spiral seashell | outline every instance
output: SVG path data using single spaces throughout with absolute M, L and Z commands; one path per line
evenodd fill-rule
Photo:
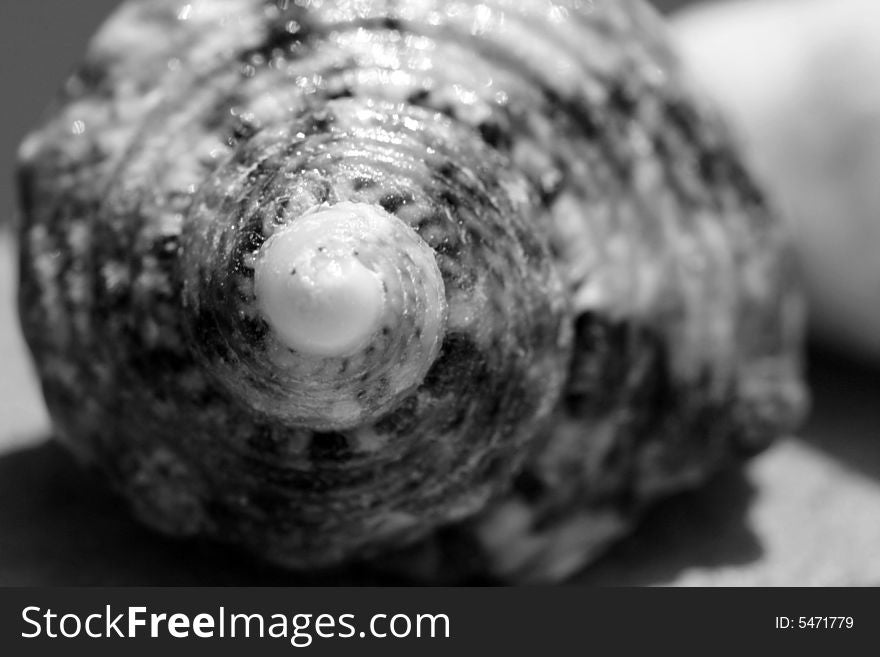
M 371 558 L 435 581 L 477 574 L 526 581 L 564 578 L 622 533 L 646 502 L 696 484 L 732 457 L 758 450 L 797 421 L 804 405 L 798 356 L 802 315 L 785 233 L 741 165 L 722 126 L 683 86 L 656 16 L 638 1 L 529 1 L 129 0 L 104 24 L 48 120 L 24 142 L 20 154 L 22 322 L 60 439 L 102 470 L 145 522 L 172 534 L 217 536 L 291 568 L 314 568 Z

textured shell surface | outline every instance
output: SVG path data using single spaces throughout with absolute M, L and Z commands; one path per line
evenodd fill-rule
M 20 147 L 21 318 L 59 439 L 104 474 L 146 523 L 171 534 L 216 536 L 289 568 L 317 568 L 366 559 L 392 562 L 410 575 L 442 580 L 481 575 L 513 580 L 556 580 L 569 575 L 625 532 L 640 509 L 659 496 L 698 484 L 728 461 L 759 450 L 798 421 L 804 405 L 799 356 L 802 310 L 786 234 L 746 171 L 723 125 L 682 82 L 659 17 L 639 1 L 239 0 L 128 0 L 105 22 L 44 123 Z M 370 208 L 370 218 L 331 228 L 312 257 L 345 258 L 381 280 L 383 304 L 368 340 L 343 354 L 315 356 L 287 345 L 262 312 L 257 287 L 262 256 L 288 232 L 351 208 Z

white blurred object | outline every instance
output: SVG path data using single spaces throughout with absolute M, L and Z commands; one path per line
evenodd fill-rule
M 698 83 L 727 112 L 745 141 L 755 168 L 774 197 L 794 223 L 810 296 L 815 334 L 880 360 L 880 0 L 738 0 L 694 8 L 679 14 L 673 24 L 684 63 Z

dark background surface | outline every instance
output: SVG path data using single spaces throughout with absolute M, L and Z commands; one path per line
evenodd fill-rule
M 585 584 L 782 585 L 880 585 L 880 378 L 876 371 L 836 356 L 815 352 L 812 357 L 811 376 L 815 399 L 813 416 L 800 437 L 787 439 L 742 470 L 725 473 L 703 490 L 671 499 L 649 514 L 639 531 L 576 580 Z M 288 574 L 246 562 L 237 553 L 201 543 L 183 543 L 159 537 L 134 523 L 119 503 L 51 441 L 48 423 L 18 330 L 14 307 L 14 250 L 8 231 L 0 230 L 0 456 L 0 584 L 254 584 L 297 583 Z M 25 131 L 35 124 L 66 73 L 80 57 L 89 36 L 116 2 L 112 0 L 7 0 L 0 7 L 0 84 L 3 91 L 3 122 L 0 126 L 0 213 L 7 218 L 13 211 L 12 183 L 14 152 Z M 685 0 L 657 1 L 665 9 L 689 3 Z

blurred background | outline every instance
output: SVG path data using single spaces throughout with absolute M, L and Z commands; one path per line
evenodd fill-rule
M 743 469 L 724 473 L 703 490 L 676 497 L 656 507 L 636 534 L 576 579 L 585 585 L 880 585 L 880 374 L 877 342 L 880 338 L 880 274 L 868 267 L 880 249 L 880 199 L 876 198 L 880 168 L 870 170 L 865 151 L 865 129 L 880 135 L 880 102 L 863 95 L 850 98 L 851 112 L 839 107 L 837 86 L 880 87 L 880 81 L 843 76 L 860 56 L 833 46 L 848 35 L 843 23 L 858 23 L 859 9 L 876 0 L 746 0 L 717 14 L 676 16 L 673 31 L 695 79 L 731 116 L 756 166 L 802 237 L 801 250 L 819 265 L 806 273 L 815 296 L 813 325 L 818 329 L 809 357 L 814 403 L 812 416 L 800 435 L 786 439 Z M 113 0 L 5 0 L 0 7 L 0 84 L 4 98 L 0 132 L 0 438 L 0 585 L 271 584 L 296 582 L 273 568 L 243 565 L 234 552 L 199 543 L 170 541 L 136 525 L 119 503 L 50 441 L 51 431 L 18 329 L 15 311 L 15 252 L 8 220 L 15 214 L 13 154 L 26 131 L 36 123 L 66 74 L 79 59 L 91 34 L 117 3 Z M 654 0 L 661 12 L 713 10 L 714 0 Z M 852 4 L 840 26 L 822 17 L 805 22 L 806 12 Z M 795 129 L 782 135 L 781 124 L 792 124 L 828 139 L 805 142 Z M 816 64 L 829 47 L 838 54 L 830 73 Z M 822 74 L 825 85 L 806 101 L 801 94 Z M 864 69 L 880 76 L 880 61 Z M 806 169 L 803 160 L 820 163 Z

